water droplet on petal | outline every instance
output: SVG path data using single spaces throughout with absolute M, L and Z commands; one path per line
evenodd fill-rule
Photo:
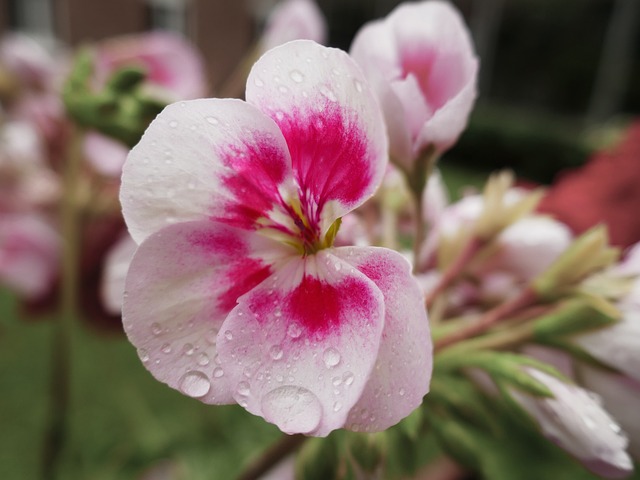
M 169 122 L 169 126 L 172 128 L 176 128 L 178 126 L 178 122 L 175 120 L 173 120 Z
M 282 93 L 286 93 L 290 90 L 284 85 L 280 85 L 278 88 L 278 90 Z
M 283 356 L 283 350 L 281 346 L 279 345 L 275 345 L 271 347 L 270 351 L 270 355 L 272 359 L 276 360 L 280 360 Z
M 216 118 L 211 116 L 207 116 L 209 117 L 206 117 L 206 121 L 211 124 L 214 125 L 219 125 L 219 120 Z
M 162 345 L 161 350 L 162 352 L 166 354 L 171 353 L 172 349 L 171 345 L 167 343 L 166 343 Z
M 231 331 L 230 330 L 226 330 L 224 333 L 224 335 L 227 340 L 231 340 L 233 339 L 233 335 Z
M 224 374 L 224 372 L 222 368 L 220 367 L 216 367 L 213 371 L 213 375 L 215 378 L 219 378 L 223 376 Z
M 302 332 L 302 331 L 301 327 L 297 324 L 295 323 L 291 323 L 288 327 L 287 332 L 290 337 L 296 339 L 294 338 L 299 338 Z
M 195 351 L 193 344 L 189 343 L 186 343 L 183 347 L 183 353 L 187 356 L 192 356 Z
M 362 92 L 363 91 L 363 87 L 362 83 L 358 80 L 354 80 L 354 85 L 356 89 L 358 92 Z
M 244 381 L 243 381 L 238 384 L 237 389 L 237 393 L 240 395 L 244 396 L 248 396 L 250 393 L 250 387 L 248 383 Z
M 333 91 L 326 86 L 324 86 L 324 85 L 320 87 L 320 93 L 332 102 L 336 102 L 337 98 Z
M 218 329 L 213 328 L 204 333 L 204 337 L 207 342 L 215 346 L 218 333 Z
M 342 407 L 342 406 L 341 402 L 337 401 L 336 401 L 333 406 L 333 408 L 334 412 L 338 412 Z
M 205 353 L 202 353 L 198 356 L 197 361 L 198 365 L 203 366 L 207 366 L 210 362 L 209 356 Z
M 290 77 L 294 82 L 299 83 L 303 82 L 304 80 L 304 76 L 300 71 L 296 70 L 292 70 L 290 73 Z
M 205 396 L 210 390 L 211 384 L 207 377 L 204 373 L 197 371 L 191 371 L 182 376 L 179 387 L 182 392 L 190 397 L 199 398 Z
M 139 358 L 140 356 L 141 361 L 145 363 L 149 361 L 149 357 L 150 358 L 147 350 L 143 349 L 139 349 L 138 352 Z
M 284 385 L 269 392 L 262 398 L 261 407 L 264 418 L 268 421 L 274 423 L 285 433 L 301 433 L 305 434 L 310 433 L 316 430 L 322 418 L 322 408 L 317 396 L 305 388 L 289 385 Z
M 341 263 L 340 262 L 336 262 L 334 265 L 334 267 L 336 271 L 340 271 L 342 267 Z
M 399 393 L 400 396 L 404 396 L 405 394 L 405 389 L 403 388 L 401 388 L 398 393 Z
M 329 368 L 334 367 L 340 363 L 341 357 L 339 352 L 333 347 L 330 347 L 325 350 L 323 354 L 323 358 L 325 365 Z
M 339 386 L 342 382 L 342 378 L 338 376 L 332 378 L 332 384 L 335 386 Z
M 154 323 L 151 324 L 151 330 L 153 334 L 153 335 L 157 336 L 161 334 L 163 330 L 159 323 L 154 322 Z
M 351 372 L 346 372 L 343 376 L 343 380 L 345 384 L 345 385 L 349 386 L 353 384 L 354 378 L 354 374 Z
M 255 85 L 260 88 L 264 86 L 264 82 L 258 77 L 255 77 L 254 82 Z

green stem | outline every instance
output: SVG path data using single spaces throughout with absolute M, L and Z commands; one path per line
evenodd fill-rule
M 61 206 L 61 220 L 63 241 L 62 262 L 62 282 L 60 292 L 60 315 L 56 322 L 52 340 L 51 407 L 48 429 L 45 436 L 42 479 L 55 479 L 68 428 L 68 418 L 70 391 L 71 354 L 73 346 L 73 333 L 77 307 L 78 267 L 77 263 L 79 238 L 77 202 L 75 197 L 81 156 L 80 152 L 82 133 L 74 125 L 71 137 L 67 159 L 64 169 L 64 194 Z
M 264 453 L 248 466 L 237 478 L 237 480 L 257 480 L 270 470 L 281 461 L 298 450 L 307 439 L 305 436 L 299 434 L 295 435 L 283 435 L 280 440 L 268 448 Z
M 502 320 L 511 317 L 520 312 L 524 309 L 535 305 L 538 300 L 537 294 L 531 287 L 527 287 L 516 297 L 513 300 L 506 302 L 487 312 L 475 321 L 436 341 L 434 347 L 436 351 L 441 350 L 457 343 L 478 335 L 493 327 Z

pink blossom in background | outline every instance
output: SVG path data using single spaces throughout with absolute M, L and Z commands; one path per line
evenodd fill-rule
M 58 177 L 47 165 L 45 147 L 35 128 L 27 122 L 15 121 L 8 121 L 0 126 L 0 212 L 13 211 L 11 212 L 28 211 L 55 202 L 60 194 L 60 186 Z
M 596 400 L 593 394 L 577 386 L 563 381 L 549 374 L 533 368 L 526 368 L 528 373 L 551 391 L 553 398 L 537 397 L 514 388 L 509 388 L 509 393 L 537 423 L 545 436 L 579 459 L 593 472 L 606 478 L 625 478 L 633 471 L 633 463 L 626 451 L 628 440 L 618 425 Z
M 305 39 L 314 41 L 321 44 L 326 42 L 327 36 L 327 27 L 325 18 L 314 0 L 285 0 L 276 6 L 269 16 L 260 42 L 261 51 L 265 51 L 293 40 Z
M 478 61 L 475 55 L 470 35 L 459 12 L 448 2 L 436 1 L 401 4 L 384 19 L 366 24 L 355 37 L 351 47 L 351 54 L 360 65 L 373 85 L 383 109 L 390 139 L 390 151 L 393 161 L 410 172 L 416 159 L 430 145 L 440 154 L 453 145 L 465 127 L 477 94 L 477 84 Z
M 101 86 L 118 68 L 138 66 L 144 69 L 147 74 L 144 88 L 147 93 L 169 102 L 204 97 L 207 92 L 207 82 L 203 60 L 199 52 L 183 38 L 175 34 L 167 32 L 152 32 L 115 38 L 103 42 L 97 46 L 95 59 L 96 81 Z M 100 174 L 115 177 L 119 177 L 129 149 L 119 141 L 107 137 L 97 132 L 89 132 L 86 137 L 83 149 L 87 159 Z
M 35 213 L 29 213 L 9 214 L 5 213 L 0 216 L 0 283 L 6 286 L 24 298 L 32 299 L 44 294 L 50 289 L 59 268 L 59 250 L 61 246 L 61 240 L 54 228 L 41 216 Z
M 121 199 L 129 232 L 139 245 L 128 272 L 123 308 L 123 326 L 145 365 L 157 379 L 208 404 L 238 403 L 252 413 L 263 417 L 285 432 L 323 436 L 338 428 L 367 431 L 382 430 L 396 423 L 417 407 L 428 390 L 432 361 L 429 328 L 422 296 L 407 261 L 395 251 L 372 247 L 333 247 L 332 224 L 372 196 L 385 172 L 387 145 L 381 113 L 363 74 L 346 53 L 307 41 L 294 41 L 267 52 L 254 66 L 247 81 L 246 101 L 211 99 L 172 104 L 160 114 L 128 157 L 123 173 Z
M 41 90 L 50 89 L 52 83 L 59 73 L 59 64 L 51 53 L 40 43 L 27 35 L 19 33 L 11 33 L 4 36 L 0 42 L 0 68 L 5 68 L 18 79 L 22 88 Z
M 172 32 L 153 32 L 119 37 L 107 40 L 97 45 L 95 55 L 95 75 L 97 84 L 103 84 L 113 72 L 120 68 L 128 66 L 137 66 L 146 70 L 146 87 L 150 93 L 170 101 L 198 98 L 207 94 L 207 85 L 203 60 L 197 50 L 187 41 Z

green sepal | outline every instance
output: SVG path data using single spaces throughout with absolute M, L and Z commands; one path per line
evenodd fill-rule
M 590 298 L 582 297 L 584 298 L 575 298 L 566 302 L 553 312 L 535 321 L 533 325 L 533 338 L 537 341 L 543 343 L 548 343 L 556 340 L 560 337 L 564 337 L 611 325 L 619 321 L 613 317 Z
M 362 433 L 349 436 L 347 446 L 351 458 L 354 464 L 354 469 L 361 474 L 366 474 L 363 478 L 367 478 L 374 474 L 379 476 L 384 466 L 388 450 L 388 440 L 385 432 L 368 434 Z
M 472 368 L 476 368 L 486 371 L 496 383 L 505 382 L 519 389 L 537 396 L 552 397 L 550 390 L 540 382 L 529 375 L 523 367 L 532 367 L 559 378 L 564 381 L 568 381 L 562 374 L 548 364 L 527 356 L 512 353 L 492 351 L 470 351 L 465 353 L 460 352 L 456 355 L 442 355 L 437 359 L 436 366 L 441 369 L 450 370 L 458 370 Z

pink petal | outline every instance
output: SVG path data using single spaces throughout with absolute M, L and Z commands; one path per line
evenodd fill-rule
M 122 173 L 122 167 L 127 157 L 129 151 L 128 147 L 118 141 L 97 132 L 90 132 L 85 135 L 83 147 L 84 155 L 95 170 L 101 174 L 110 177 L 120 177 Z
M 213 222 L 206 221 L 185 223 L 169 226 L 147 238 L 136 251 L 129 269 L 123 306 L 123 324 L 130 341 L 135 345 L 144 364 L 158 380 L 206 403 L 233 403 L 228 377 L 223 376 L 216 359 L 216 335 L 226 315 L 235 305 L 236 299 L 269 276 L 272 270 L 271 263 L 280 255 L 287 255 L 282 247 L 274 246 L 272 241 L 255 234 Z
M 108 253 L 105 261 L 101 289 L 101 295 L 104 306 L 108 313 L 115 315 L 119 315 L 122 310 L 122 304 L 125 287 L 125 280 L 133 256 L 138 246 L 128 233 L 125 232 Z
M 280 268 L 268 279 L 239 300 L 239 304 L 229 315 L 218 334 L 218 349 L 224 371 L 234 389 L 234 398 L 250 412 L 262 416 L 286 433 L 301 433 L 324 437 L 333 430 L 344 426 L 350 410 L 358 400 L 375 364 L 384 320 L 384 306 L 381 292 L 373 283 L 347 263 L 336 257 L 327 249 L 315 255 L 294 259 Z
M 615 418 L 629 438 L 629 451 L 636 460 L 640 460 L 640 417 L 638 413 L 638 398 L 640 398 L 640 383 L 627 377 L 589 366 L 585 364 L 580 365 L 580 379 L 585 386 L 599 395 L 602 399 L 604 406 Z M 612 423 L 611 428 L 617 431 L 617 425 Z
M 0 282 L 17 292 L 21 296 L 32 299 L 44 294 L 48 291 L 59 269 L 59 251 L 61 247 L 60 237 L 50 224 L 40 215 L 30 214 L 6 214 L 0 215 Z
M 350 412 L 346 427 L 358 431 L 378 431 L 386 429 L 400 421 L 421 404 L 424 396 L 428 393 L 432 369 L 432 345 L 428 320 L 420 287 L 411 273 L 411 266 L 403 256 L 392 250 L 373 247 L 343 247 L 335 250 L 335 255 L 353 266 L 375 283 L 384 295 L 385 312 L 384 327 L 376 364 L 362 395 Z
M 153 32 L 142 34 L 125 36 L 111 39 L 100 44 L 97 51 L 96 62 L 96 75 L 99 82 L 103 82 L 117 69 L 127 66 L 138 66 L 144 68 L 147 74 L 146 82 L 151 88 L 155 87 L 160 93 L 171 101 L 196 98 L 204 96 L 207 90 L 207 84 L 204 72 L 204 63 L 199 53 L 193 46 L 180 36 L 167 32 Z
M 252 69 L 247 82 L 246 98 L 276 121 L 287 141 L 292 161 L 294 175 L 301 192 L 301 198 L 309 210 L 315 211 L 322 221 L 323 231 L 337 218 L 358 206 L 373 194 L 381 181 L 387 161 L 387 144 L 380 110 L 364 76 L 349 56 L 340 50 L 323 47 L 310 41 L 299 40 L 273 49 L 260 58 Z
M 239 100 L 203 99 L 170 105 L 153 121 L 137 146 L 131 151 L 123 170 L 121 197 L 123 213 L 132 237 L 139 243 L 148 235 L 170 223 L 211 218 L 247 229 L 255 228 L 270 217 L 272 210 L 281 208 L 283 200 L 293 196 L 292 189 L 290 159 L 285 141 L 275 123 L 252 106 Z
M 391 154 L 399 164 L 410 169 L 417 155 L 431 143 L 440 151 L 446 150 L 455 142 L 465 126 L 476 96 L 476 79 L 478 66 L 469 34 L 459 13 L 449 3 L 435 1 L 399 5 L 384 21 L 372 22 L 364 26 L 356 36 L 351 47 L 351 54 L 363 68 L 375 87 L 386 117 L 390 138 Z M 416 100 L 415 95 L 409 95 L 401 82 L 412 76 L 418 81 L 420 98 Z M 417 131 L 415 123 L 420 118 L 424 119 L 421 128 Z M 409 135 L 410 149 L 406 143 Z
M 323 15 L 314 0 L 286 0 L 277 5 L 270 14 L 262 37 L 260 41 L 262 50 L 265 51 L 293 40 L 303 39 L 312 40 L 319 43 L 325 43 L 327 35 L 327 26 Z

